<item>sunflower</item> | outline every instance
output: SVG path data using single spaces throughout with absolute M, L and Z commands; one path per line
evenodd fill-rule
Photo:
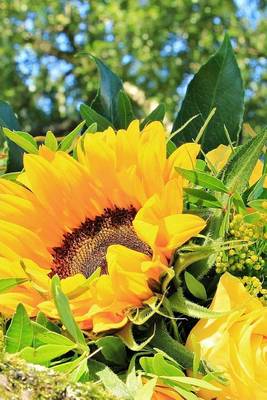
M 51 151 L 45 146 L 40 146 L 38 154 L 25 154 L 24 159 L 24 172 L 20 174 L 16 182 L 0 179 L 0 279 L 14 278 L 23 279 L 19 285 L 0 295 L 0 312 L 11 316 L 19 302 L 24 304 L 30 316 L 42 311 L 51 318 L 58 318 L 51 292 L 51 277 L 56 274 L 60 277 L 62 289 L 69 299 L 73 315 L 82 328 L 100 332 L 121 327 L 126 324 L 128 310 L 142 306 L 143 302 L 153 296 L 153 290 L 167 270 L 170 259 L 175 249 L 200 232 L 205 227 L 205 221 L 196 215 L 182 214 L 183 204 L 183 178 L 176 172 L 175 167 L 194 168 L 200 146 L 194 143 L 181 145 L 168 159 L 166 153 L 166 133 L 161 123 L 153 121 L 140 132 L 139 121 L 133 121 L 127 129 L 115 132 L 112 128 L 94 134 L 86 133 L 77 144 L 75 158 L 61 151 Z

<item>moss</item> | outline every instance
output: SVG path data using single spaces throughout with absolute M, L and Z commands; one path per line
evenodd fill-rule
M 95 383 L 74 383 L 68 382 L 66 375 L 58 373 L 50 369 L 29 364 L 18 358 L 5 354 L 0 361 L 0 400 L 80 400 L 114 400 L 114 397 L 109 394 L 99 385 Z

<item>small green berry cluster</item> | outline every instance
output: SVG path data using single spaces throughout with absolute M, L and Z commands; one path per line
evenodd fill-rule
M 227 271 L 241 278 L 246 288 L 251 294 L 260 298 L 267 303 L 267 290 L 265 287 L 264 282 L 266 274 L 267 262 L 267 255 L 265 254 L 267 234 L 265 230 L 266 224 L 265 215 L 257 221 L 252 223 L 246 221 L 243 215 L 238 214 L 233 216 L 232 220 L 229 225 L 229 230 L 226 239 L 228 242 L 234 244 L 227 250 L 221 251 L 216 258 L 215 266 L 217 274 L 221 274 Z

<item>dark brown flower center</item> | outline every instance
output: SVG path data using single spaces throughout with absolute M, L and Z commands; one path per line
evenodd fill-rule
M 53 248 L 52 253 L 53 258 L 52 275 L 57 274 L 62 278 L 74 275 L 81 272 L 85 277 L 89 277 L 98 267 L 101 267 L 101 274 L 107 273 L 106 251 L 109 246 L 115 244 L 122 245 L 130 249 L 138 251 L 151 256 L 151 248 L 139 239 L 132 226 L 132 222 L 136 214 L 136 210 L 132 207 L 130 209 L 116 208 L 112 210 L 108 208 L 101 216 L 97 216 L 94 220 L 88 219 L 78 228 L 69 233 L 65 234 L 61 246 Z

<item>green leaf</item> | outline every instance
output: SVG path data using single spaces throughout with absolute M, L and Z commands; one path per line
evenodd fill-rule
M 85 124 L 85 121 L 82 121 L 79 125 L 72 130 L 69 134 L 64 137 L 59 146 L 59 150 L 66 152 L 70 152 L 71 151 L 75 140 L 80 133 L 82 129 Z
M 168 157 L 176 150 L 176 146 L 175 143 L 171 140 L 170 139 L 167 143 L 167 157 Z
M 127 388 L 126 384 L 123 383 L 119 378 L 110 368 L 107 367 L 102 370 L 98 372 L 97 373 L 101 381 L 101 382 L 108 391 L 116 397 L 125 399 L 130 399 L 132 398 Z
M 257 199 L 261 197 L 264 192 L 265 188 L 263 187 L 266 177 L 267 179 L 267 174 L 263 174 L 261 178 L 258 181 L 253 187 L 248 197 L 248 201 L 256 200 Z
M 194 170 L 189 170 L 178 167 L 175 167 L 176 171 L 188 180 L 193 183 L 199 186 L 212 190 L 220 192 L 228 193 L 229 191 L 224 183 L 217 178 L 207 173 L 200 171 Z
M 185 368 L 192 368 L 193 362 L 193 353 L 186 349 L 184 345 L 180 344 L 177 340 L 173 339 L 168 332 L 164 321 L 160 320 L 157 324 L 155 334 L 150 343 L 150 345 L 159 349 L 163 351 L 168 355 L 174 359 L 177 363 Z
M 254 200 L 249 202 L 248 205 L 252 208 L 257 210 L 263 213 L 267 213 L 267 199 L 257 199 L 259 200 Z
M 134 400 L 151 400 L 154 392 L 155 387 L 157 383 L 157 378 L 152 378 L 142 386 L 138 388 L 134 396 Z
M 58 143 L 57 139 L 51 130 L 46 133 L 45 141 L 45 145 L 50 149 L 53 151 L 57 151 L 58 147 Z
M 52 344 L 46 344 L 37 348 L 30 347 L 26 347 L 21 350 L 19 354 L 19 356 L 29 363 L 40 364 L 46 364 L 46 363 L 67 353 L 73 349 L 69 346 L 60 345 Z
M 50 330 L 51 331 L 58 333 L 62 332 L 61 331 L 58 325 L 57 325 L 49 320 L 43 312 L 39 312 L 37 315 L 36 319 L 36 323 L 37 323 Z
M 230 192 L 233 193 L 237 192 L 242 194 L 248 185 L 248 181 L 259 158 L 262 153 L 262 150 L 267 141 L 267 128 L 263 132 L 259 133 L 256 137 L 252 138 L 245 144 L 241 146 L 236 149 L 234 154 L 230 161 L 222 172 L 223 180 L 224 184 L 228 187 Z
M 124 89 L 121 81 L 119 77 L 110 70 L 101 60 L 94 56 L 90 55 L 91 58 L 93 59 L 97 66 L 100 74 L 100 99 L 102 107 L 106 117 L 113 123 L 116 121 L 118 112 L 118 100 L 119 92 Z M 97 122 L 96 120 L 92 122 Z
M 190 128 L 182 134 L 175 136 L 174 141 L 177 144 L 189 142 L 196 138 L 203 124 L 213 108 L 216 108 L 216 113 L 207 127 L 200 141 L 203 151 L 206 152 L 215 148 L 220 144 L 228 144 L 228 140 L 225 134 L 224 126 L 225 124 L 232 142 L 238 142 L 239 134 L 243 117 L 244 109 L 244 93 L 241 75 L 239 70 L 231 44 L 227 34 L 222 44 L 216 54 L 211 57 L 205 65 L 203 65 L 188 86 L 185 98 L 174 122 L 173 131 L 175 131 L 193 116 L 200 113 L 200 117 L 195 119 L 190 125 Z
M 125 365 L 127 362 L 127 356 L 125 346 L 120 338 L 115 336 L 106 336 L 96 340 L 96 344 L 98 348 L 101 348 L 101 352 L 105 358 L 107 360 L 119 365 Z
M 109 127 L 113 127 L 114 128 L 113 124 L 107 119 L 98 113 L 89 106 L 84 104 L 81 104 L 80 109 L 80 113 L 83 119 L 86 121 L 86 125 L 89 127 L 94 123 L 96 123 L 99 131 L 103 131 Z
M 24 306 L 21 304 L 19 304 L 13 317 L 10 325 L 7 331 L 6 336 L 6 340 L 5 351 L 9 353 L 14 353 L 18 352 L 25 347 L 31 345 L 33 340 L 33 329 L 31 323 Z
M 36 141 L 35 141 L 31 135 L 25 132 L 19 131 L 11 131 L 11 130 L 7 128 L 3 128 L 3 133 L 4 131 L 5 136 L 29 153 L 38 154 L 38 149 Z
M 93 123 L 89 126 L 88 127 L 85 131 L 84 134 L 89 133 L 96 133 L 97 131 L 97 123 L 95 122 Z
M 21 172 L 8 172 L 10 173 L 6 173 L 2 175 L 1 174 L 1 178 L 2 178 L 12 181 L 16 181 Z
M 117 119 L 118 121 L 116 125 L 119 128 L 127 129 L 131 121 L 135 119 L 130 99 L 129 98 L 123 90 L 120 90 L 118 97 L 118 104 Z
M 163 121 L 165 114 L 165 104 L 161 103 L 142 121 L 142 122 L 140 126 L 141 130 L 144 129 L 145 126 L 154 121 Z
M 9 278 L 5 279 L 0 279 L 0 293 L 2 293 L 11 288 L 21 284 L 27 281 L 25 280 L 27 279 L 17 278 Z
M 185 272 L 184 276 L 185 278 L 185 282 L 187 287 L 191 294 L 195 297 L 203 300 L 207 300 L 207 295 L 206 290 L 203 284 L 196 279 L 193 275 L 186 271 Z
M 218 312 L 212 311 L 204 307 L 190 301 L 185 298 L 183 294 L 182 290 L 180 287 L 169 299 L 169 301 L 173 311 L 176 312 L 186 315 L 193 318 L 202 319 L 212 319 L 221 317 L 226 315 L 228 313 Z
M 80 345 L 83 349 L 87 349 L 87 345 L 84 337 L 82 332 L 76 323 L 73 316 L 70 308 L 68 299 L 61 289 L 60 284 L 60 279 L 56 274 L 52 279 L 52 292 L 55 304 L 59 315 L 63 324 L 70 334 L 74 339 L 76 343 Z
M 201 205 L 212 208 L 221 208 L 222 206 L 218 200 L 217 201 L 216 197 L 205 191 L 198 189 L 188 188 L 184 188 L 184 190 L 190 197 L 189 196 L 189 201 L 191 200 L 191 196 L 194 200 L 201 201 Z
M 9 154 L 7 166 L 7 173 L 18 171 L 21 171 L 23 167 L 23 160 L 22 162 L 23 154 L 23 150 L 17 145 L 12 141 L 8 139 Z M 19 130 L 20 126 L 11 106 L 7 103 L 0 100 L 0 127 L 6 127 L 12 130 Z
M 55 332 L 51 331 L 45 327 L 33 321 L 31 321 L 33 329 L 34 337 L 44 344 L 51 344 L 67 346 L 74 348 L 78 345 L 75 343 L 65 336 L 62 335 Z
M 136 341 L 133 334 L 133 325 L 132 323 L 128 323 L 127 325 L 118 332 L 117 331 L 117 335 L 129 349 L 136 352 L 141 350 L 149 343 L 150 343 L 155 333 L 156 332 L 151 333 L 153 334 L 145 340 L 139 344 Z
M 171 362 L 165 359 L 163 355 L 160 353 L 158 353 L 152 357 L 143 357 L 139 360 L 140 364 L 144 370 L 145 372 L 154 374 L 158 376 L 163 376 L 165 375 L 178 377 L 176 376 L 184 376 L 184 374 L 178 364 L 176 366 Z

